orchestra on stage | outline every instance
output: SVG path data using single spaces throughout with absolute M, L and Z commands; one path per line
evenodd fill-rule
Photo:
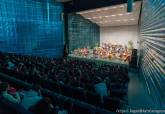
M 87 47 L 82 48 L 78 48 L 73 51 L 72 54 L 75 56 L 83 57 L 94 58 L 106 59 L 110 60 L 117 59 L 122 61 L 129 62 L 130 60 L 131 55 L 132 53 L 132 49 L 128 48 L 128 46 L 121 45 L 117 44 L 106 43 L 102 43 L 101 46 L 97 46 L 91 49 Z

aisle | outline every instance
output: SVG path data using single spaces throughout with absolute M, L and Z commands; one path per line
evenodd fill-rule
M 152 101 L 151 96 L 149 96 L 149 95 L 139 78 L 138 73 L 132 71 L 130 72 L 129 73 L 130 81 L 128 85 L 128 103 L 131 108 L 142 109 L 150 108 L 154 107 L 154 103 Z

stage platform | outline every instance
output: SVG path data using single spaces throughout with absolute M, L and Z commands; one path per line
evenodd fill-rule
M 121 61 L 123 60 L 115 59 L 105 59 L 99 58 L 89 57 L 77 56 L 73 54 L 69 54 L 68 57 L 68 59 L 77 59 L 86 61 L 95 62 L 95 63 L 100 65 L 101 64 L 111 64 L 118 65 L 127 66 L 128 68 L 129 64 L 128 62 Z

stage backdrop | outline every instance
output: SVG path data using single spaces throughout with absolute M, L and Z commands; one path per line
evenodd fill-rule
M 88 20 L 77 14 L 72 13 L 74 14 L 69 14 L 68 17 L 68 32 L 69 48 L 69 52 L 70 52 L 77 48 L 90 47 L 94 47 L 95 45 L 101 43 L 99 42 L 100 40 L 100 30 L 99 26 L 94 23 L 93 23 Z
M 0 51 L 25 54 L 32 55 L 46 56 L 53 57 L 61 57 L 63 53 L 63 22 L 61 19 L 61 14 L 63 11 L 63 6 L 61 3 L 51 2 L 52 3 L 45 2 L 49 0 L 0 0 Z
M 138 46 L 137 44 L 138 36 L 138 26 L 136 25 L 137 26 L 133 25 L 135 26 L 127 26 L 111 27 L 101 27 L 100 32 L 100 45 L 103 41 L 105 43 L 109 43 L 107 42 L 114 44 L 120 44 L 127 45 L 129 40 L 133 41 L 134 46 L 137 50 Z

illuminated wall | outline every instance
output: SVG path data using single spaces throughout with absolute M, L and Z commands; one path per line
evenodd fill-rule
M 61 13 L 63 12 L 63 8 L 62 4 L 58 3 L 38 2 L 41 0 L 0 0 L 0 51 L 8 52 L 25 54 L 42 56 L 57 57 L 61 57 L 63 53 L 63 23 L 61 20 Z
M 141 27 L 140 31 L 141 35 L 141 61 L 141 69 L 144 76 L 146 86 L 154 101 L 157 106 L 164 106 L 165 108 L 165 1 L 163 0 L 144 0 L 143 2 L 143 6 L 141 20 Z
M 69 47 L 69 51 L 73 51 L 74 49 L 79 48 L 90 47 L 90 48 L 95 46 L 99 44 L 100 42 L 100 29 L 98 25 L 93 23 L 88 20 L 77 14 L 69 14 L 68 17 L 68 31 Z
M 100 44 L 104 43 L 108 43 L 117 44 L 125 45 L 127 46 L 129 41 L 132 41 L 133 42 L 133 46 L 136 50 L 138 47 L 138 43 L 137 45 L 138 37 L 138 27 L 137 25 L 134 25 L 130 26 L 124 26 L 108 27 L 101 27 L 100 30 Z

